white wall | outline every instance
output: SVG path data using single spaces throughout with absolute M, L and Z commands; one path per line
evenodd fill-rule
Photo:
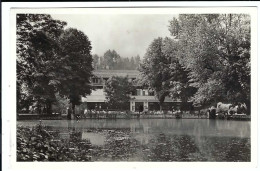
M 142 96 L 148 96 L 148 90 L 146 89 L 136 89 L 136 91 L 140 91 L 140 94 L 137 93 L 137 95 Z
M 102 96 L 106 94 L 104 93 L 103 89 L 95 89 L 97 90 L 92 90 L 91 94 L 90 95 L 90 96 L 94 95 L 98 95 Z

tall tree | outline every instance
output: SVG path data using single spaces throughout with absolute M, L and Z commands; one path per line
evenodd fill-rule
M 100 69 L 101 68 L 100 61 L 100 57 L 96 54 L 94 54 L 93 57 L 93 68 L 96 69 Z
M 43 104 L 47 105 L 48 112 L 52 111 L 51 110 L 51 103 L 55 101 L 55 87 L 51 84 L 54 80 L 55 62 L 58 56 L 59 50 L 57 39 L 63 30 L 66 23 L 61 21 L 52 19 L 51 15 L 41 14 L 17 14 L 16 18 L 17 20 L 16 27 L 17 31 L 17 40 L 16 44 L 17 58 L 17 102 L 18 110 L 24 106 L 20 106 L 23 102 L 28 107 L 29 103 L 36 102 L 39 104 Z
M 138 55 L 135 57 L 131 57 L 130 59 L 127 57 L 122 57 L 114 50 L 109 50 L 105 52 L 104 57 L 100 57 L 97 55 L 93 55 L 93 61 L 94 69 L 99 69 L 118 70 L 134 70 L 138 69 L 139 65 L 141 60 L 139 55 Z
M 166 56 L 168 58 L 169 64 L 168 68 L 170 74 L 169 78 L 170 82 L 170 86 L 169 93 L 172 98 L 176 100 L 179 99 L 185 104 L 194 94 L 196 92 L 196 88 L 190 86 L 188 75 L 190 71 L 183 66 L 180 62 L 179 52 L 179 48 L 180 44 L 175 40 L 167 37 L 164 40 L 163 52 Z
M 250 105 L 250 24 L 250 16 L 242 14 L 223 14 L 219 15 L 207 14 L 201 14 L 189 15 L 179 15 L 179 17 L 173 19 L 170 23 L 169 29 L 174 38 L 178 40 L 180 44 L 180 51 L 181 61 L 184 66 L 191 71 L 189 74 L 191 85 L 199 89 L 193 98 L 194 104 L 199 105 L 214 103 L 218 101 L 241 102 L 246 102 L 249 107 Z
M 130 62 L 130 67 L 128 68 L 133 69 L 135 68 L 135 64 L 134 57 L 131 57 Z
M 135 58 L 135 68 L 133 69 L 138 69 L 141 62 L 141 59 L 139 55 L 138 54 Z
M 123 67 L 127 70 L 129 70 L 131 66 L 129 58 L 124 58 L 124 60 Z
M 69 98 L 71 105 L 72 103 L 72 109 L 74 115 L 75 113 L 75 105 L 79 105 L 81 101 L 81 97 L 91 93 L 90 79 L 92 75 L 93 68 L 92 64 L 93 60 L 91 54 L 91 48 L 92 50 L 91 44 L 87 36 L 82 32 L 76 29 L 68 28 L 70 29 L 65 30 L 60 37 L 59 41 L 62 53 L 57 65 L 57 72 L 56 77 L 58 80 L 57 86 L 61 96 L 63 95 Z
M 131 82 L 129 82 L 128 77 L 120 77 L 114 76 L 110 78 L 106 83 L 104 90 L 106 94 L 106 98 L 110 108 L 120 109 L 122 109 L 120 110 L 129 108 L 130 95 L 133 90 L 133 86 Z
M 145 84 L 149 87 L 154 90 L 159 101 L 160 107 L 160 109 L 162 109 L 162 105 L 164 101 L 166 96 L 169 95 L 170 83 L 170 73 L 168 68 L 169 66 L 169 61 L 167 57 L 163 52 L 163 39 L 159 37 L 152 42 L 147 50 L 140 68 L 140 72 L 142 73 L 144 84 Z
M 179 45 L 176 41 L 166 37 L 165 39 L 159 38 L 154 40 L 149 47 L 145 56 L 143 62 L 140 66 L 140 70 L 143 77 L 141 82 L 145 85 L 154 90 L 156 94 L 157 99 L 159 100 L 160 108 L 161 109 L 166 96 L 171 96 L 174 100 L 180 99 L 184 102 L 187 102 L 190 97 L 195 93 L 196 89 L 190 86 L 188 80 L 189 82 L 188 75 L 189 71 L 180 63 L 178 55 L 178 51 Z
M 120 55 L 114 50 L 110 51 L 112 50 L 109 50 L 105 52 L 104 57 L 104 63 L 106 64 L 106 68 L 111 69 L 116 69 L 116 68 L 118 61 L 119 57 L 120 59 Z

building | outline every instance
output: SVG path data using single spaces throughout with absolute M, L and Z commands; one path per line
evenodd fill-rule
M 140 72 L 136 70 L 97 70 L 93 72 L 94 76 L 91 81 L 92 81 L 92 85 L 94 89 L 90 95 L 85 97 L 82 97 L 82 101 L 85 107 L 89 109 L 107 109 L 106 99 L 104 89 L 105 84 L 108 79 L 113 76 L 119 76 L 123 77 L 128 76 L 129 80 L 129 81 L 133 81 L 137 79 L 140 74 Z M 160 109 L 159 102 L 154 95 L 154 92 L 149 92 L 148 89 L 141 86 L 135 84 L 136 91 L 131 94 L 131 99 L 129 103 L 129 109 L 127 110 L 134 111 L 138 111 L 140 105 L 142 109 L 147 110 L 158 110 Z M 167 110 L 171 110 L 173 106 L 175 107 L 179 106 L 181 102 L 179 101 L 173 101 L 170 97 L 166 97 L 163 105 L 163 109 Z

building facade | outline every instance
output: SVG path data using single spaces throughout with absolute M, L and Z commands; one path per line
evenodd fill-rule
M 82 97 L 82 101 L 85 107 L 85 108 L 92 109 L 99 109 L 101 110 L 108 109 L 108 106 L 106 102 L 106 96 L 104 91 L 104 87 L 106 82 L 110 77 L 114 76 L 125 77 L 127 76 L 129 79 L 129 81 L 134 81 L 140 76 L 140 72 L 136 70 L 97 70 L 93 72 L 94 76 L 93 79 L 92 77 L 91 83 L 94 89 L 92 90 L 91 94 L 85 97 Z M 134 112 L 139 110 L 140 108 L 147 111 L 147 110 L 151 111 L 152 110 L 158 110 L 160 109 L 159 102 L 156 98 L 153 92 L 148 91 L 148 89 L 136 84 L 134 84 L 135 88 L 135 93 L 134 91 L 131 95 L 131 99 L 129 103 L 129 109 L 126 109 Z M 172 110 L 173 106 L 175 108 L 179 106 L 180 106 L 181 101 L 173 101 L 170 97 L 166 97 L 163 105 L 163 109 L 166 110 Z

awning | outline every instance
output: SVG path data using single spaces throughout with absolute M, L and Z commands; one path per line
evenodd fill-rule
M 105 102 L 106 99 L 105 96 L 89 96 L 85 97 L 82 97 L 82 102 Z

